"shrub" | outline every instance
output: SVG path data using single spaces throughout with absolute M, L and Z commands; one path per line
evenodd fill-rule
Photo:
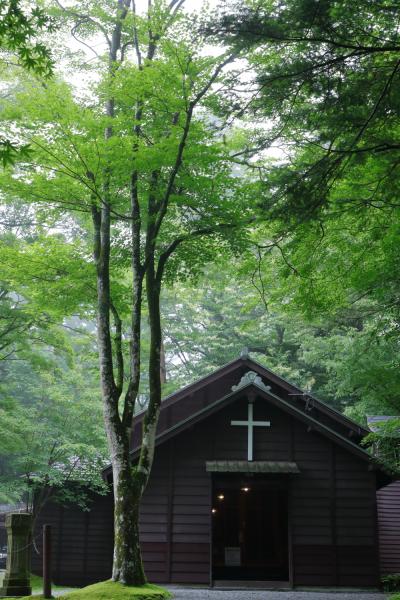
M 386 575 L 381 578 L 381 579 L 383 586 L 384 591 L 389 592 L 393 592 L 400 591 L 400 573 L 395 573 L 393 574 Z M 399 594 L 397 600 L 400 600 L 400 596 Z M 392 597 L 395 598 L 397 597 Z

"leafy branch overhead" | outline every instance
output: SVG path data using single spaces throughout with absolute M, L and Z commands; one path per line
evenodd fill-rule
M 42 76 L 49 76 L 53 70 L 53 62 L 49 50 L 42 42 L 37 39 L 38 33 L 43 31 L 50 32 L 55 31 L 55 21 L 38 5 L 26 8 L 20 0 L 1 0 L 0 5 L 0 48 L 4 51 L 8 51 L 16 54 L 19 62 L 23 68 L 33 71 Z
M 399 7 L 389 1 L 377 4 L 372 1 L 352 2 L 331 0 L 324 2 L 298 0 L 285 4 L 260 0 L 250 4 L 240 3 L 226 8 L 226 15 L 212 28 L 234 47 L 245 50 L 257 73 L 258 83 L 246 109 L 257 117 L 267 117 L 272 125 L 264 142 L 278 144 L 291 159 L 280 172 L 278 194 L 273 196 L 267 192 L 266 206 L 272 204 L 277 213 L 287 210 L 293 219 L 307 219 L 323 210 L 329 203 L 338 181 L 343 177 L 354 180 L 354 192 L 347 188 L 343 203 L 346 208 L 349 202 L 360 202 L 363 207 L 373 206 L 376 197 L 385 198 L 385 204 L 392 201 L 386 195 L 391 186 L 384 185 L 397 171 L 399 148 L 397 141 L 398 117 L 397 93 L 400 75 L 398 58 L 399 44 L 396 22 Z M 359 174 L 362 167 L 368 172 L 372 161 L 380 167 L 377 176 L 364 183 L 363 198 L 359 197 Z
M 54 66 L 50 51 L 46 45 L 37 38 L 39 34 L 45 32 L 51 32 L 55 30 L 55 21 L 38 5 L 28 8 L 19 0 L 0 0 L 0 65 L 11 63 L 45 78 L 52 75 Z M 17 159 L 27 159 L 31 150 L 29 144 L 19 145 L 7 138 L 0 136 L 0 162 L 4 167 L 9 164 L 13 164 Z

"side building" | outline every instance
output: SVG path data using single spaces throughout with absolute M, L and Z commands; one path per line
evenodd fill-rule
M 400 575 L 400 480 L 397 480 L 379 490 L 377 494 L 379 537 L 380 572 L 382 576 L 396 573 Z M 379 432 L 379 427 L 389 421 L 400 418 L 399 416 L 376 415 L 367 416 L 367 422 L 369 429 L 373 432 Z M 395 459 L 398 462 L 400 458 L 400 447 L 391 449 L 396 453 Z M 379 457 L 379 446 L 375 451 Z

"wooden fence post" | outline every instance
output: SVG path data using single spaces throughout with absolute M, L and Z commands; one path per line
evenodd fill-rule
M 43 595 L 46 600 L 52 598 L 51 579 L 51 555 L 52 551 L 51 544 L 51 525 L 45 524 L 43 527 Z

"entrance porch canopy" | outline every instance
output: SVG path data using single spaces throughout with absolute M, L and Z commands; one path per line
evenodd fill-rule
M 234 460 L 230 461 L 224 460 L 219 460 L 215 461 L 206 461 L 206 471 L 209 472 L 232 473 L 273 473 L 277 474 L 282 473 L 300 473 L 300 470 L 295 462 L 281 461 L 244 461 Z

